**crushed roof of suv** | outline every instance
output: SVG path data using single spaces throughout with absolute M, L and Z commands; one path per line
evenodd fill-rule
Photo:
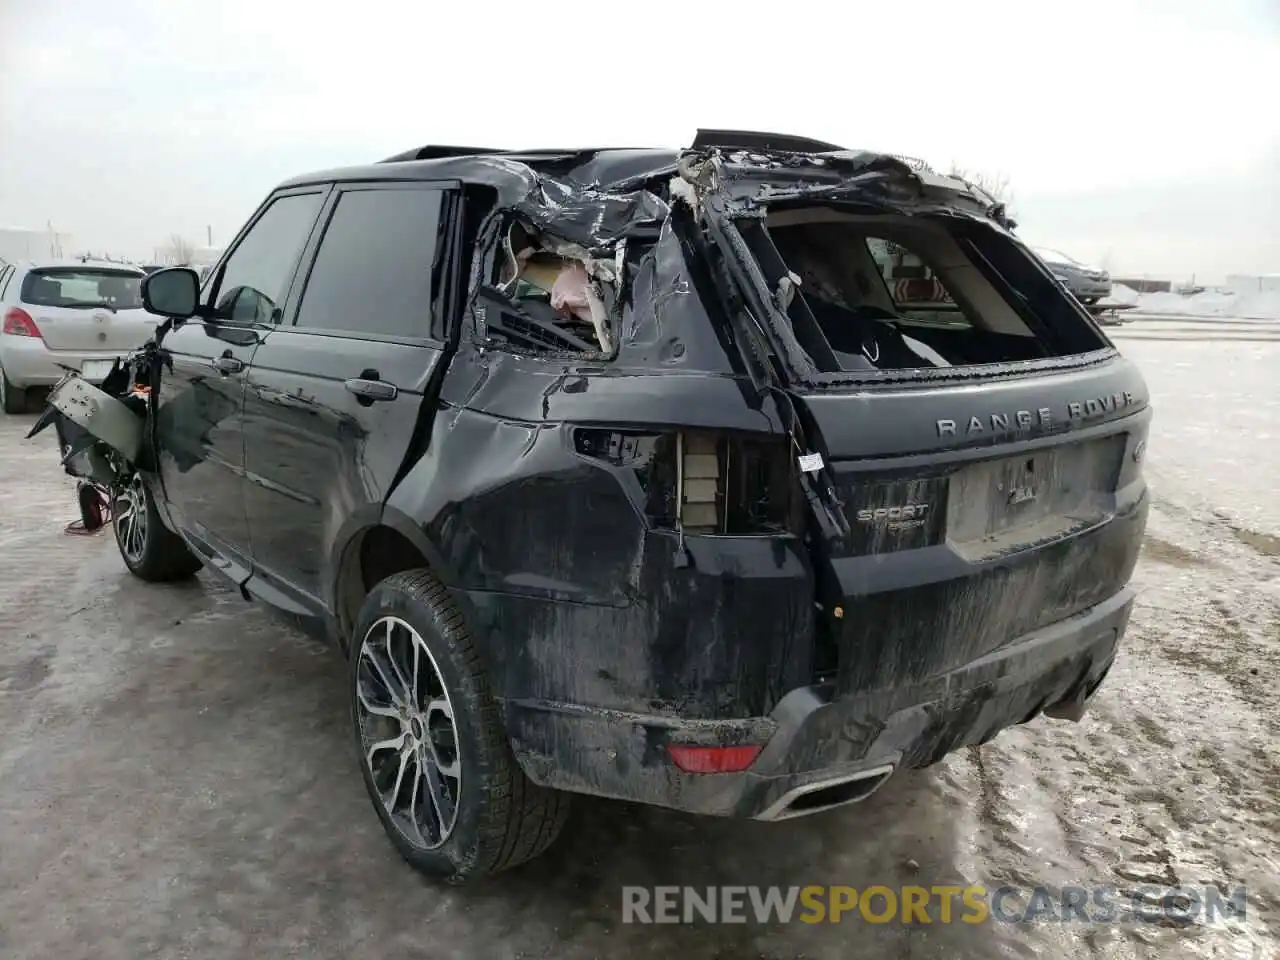
M 991 218 L 1012 228 L 1002 205 L 978 187 L 958 178 L 938 174 L 920 161 L 875 151 L 852 151 L 808 138 L 741 131 L 700 130 L 692 145 L 686 149 L 630 148 L 539 149 L 524 151 L 432 145 L 411 149 L 376 163 L 314 172 L 284 181 L 282 189 L 322 183 L 399 180 L 456 180 L 490 187 L 498 193 L 498 206 L 514 211 L 564 239 L 600 250 L 637 231 L 657 230 L 669 212 L 664 183 L 679 174 L 690 180 L 691 170 L 715 156 L 731 201 L 741 205 L 818 195 L 836 188 L 847 192 L 851 185 L 884 203 L 886 184 L 905 184 L 909 190 L 895 192 L 889 206 L 943 209 Z

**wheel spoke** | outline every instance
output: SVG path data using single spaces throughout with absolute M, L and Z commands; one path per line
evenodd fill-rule
M 434 804 L 429 804 L 427 808 L 423 807 L 422 801 L 425 778 L 425 769 L 420 757 L 416 759 L 417 767 L 413 780 L 413 787 L 410 798 L 409 820 L 420 843 L 425 846 L 440 839 L 439 821 L 432 815 L 432 822 L 435 827 L 434 831 L 430 830 L 430 825 L 424 823 L 423 817 L 426 808 L 434 811 Z M 424 826 L 428 827 L 424 833 Z
M 421 642 L 416 636 L 412 639 L 413 651 L 412 702 L 414 709 L 419 709 L 421 702 L 419 691 L 419 675 L 421 646 Z
M 376 742 L 369 746 L 366 755 L 366 760 L 372 771 L 374 767 L 373 757 L 376 753 L 394 749 L 398 750 L 403 748 L 406 735 L 403 731 L 397 736 L 389 739 Z
M 456 757 L 448 762 L 444 762 L 440 757 L 438 752 L 432 749 L 432 758 L 433 762 L 443 776 L 455 781 L 460 779 L 460 763 Z
M 383 706 L 374 702 L 368 695 L 362 685 L 357 682 L 357 697 L 362 708 L 371 715 L 399 720 L 400 712 L 393 706 Z
M 367 641 L 362 649 L 362 654 L 376 674 L 378 680 L 383 686 L 395 707 L 403 709 L 405 705 L 404 688 L 397 686 L 391 679 L 384 668 L 380 658 L 370 646 Z
M 402 748 L 399 755 L 399 764 L 397 769 L 394 783 L 389 793 L 384 793 L 384 804 L 389 813 L 394 814 L 403 785 L 405 772 L 412 756 L 412 749 Z
M 456 742 L 456 735 L 451 730 L 451 737 L 453 741 L 447 754 L 442 752 L 434 736 L 427 740 L 427 749 L 434 765 L 440 770 L 441 774 L 453 780 L 460 780 L 461 775 L 460 762 L 457 755 Z
M 452 829 L 454 816 L 454 803 L 449 793 L 445 778 L 432 759 L 428 759 L 423 765 L 423 778 L 427 781 L 428 793 L 439 824 L 441 836 L 445 836 Z
M 402 669 L 393 645 L 393 632 L 395 621 L 389 618 L 386 622 L 385 644 L 387 652 L 388 661 L 398 680 L 404 693 L 404 698 L 407 702 L 412 694 L 413 687 Z M 417 643 L 412 637 L 410 642 Z

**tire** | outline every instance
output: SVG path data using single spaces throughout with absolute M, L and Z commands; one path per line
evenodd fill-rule
M 354 739 L 364 782 L 382 826 L 403 858 L 426 876 L 455 885 L 477 880 L 539 856 L 557 838 L 569 813 L 570 795 L 537 786 L 526 777 L 515 760 L 474 641 L 444 586 L 427 569 L 400 572 L 378 583 L 365 600 L 354 631 L 348 674 Z M 431 794 L 423 789 L 430 781 L 440 786 Z M 416 674 L 409 656 L 418 655 Z M 407 679 L 417 677 L 416 690 Z
M 112 505 L 112 523 L 120 555 L 130 572 L 146 582 L 171 582 L 190 578 L 201 568 L 201 562 L 180 537 L 165 527 L 155 506 L 152 493 L 139 474 L 134 474 L 124 490 L 117 495 Z
M 26 389 L 17 387 L 10 381 L 2 368 L 0 368 L 0 408 L 6 414 L 21 414 L 26 412 L 27 408 Z

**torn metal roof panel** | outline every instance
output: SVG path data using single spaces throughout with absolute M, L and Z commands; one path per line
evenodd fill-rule
M 745 210 L 764 203 L 837 197 L 884 204 L 900 211 L 914 205 L 921 210 L 954 210 L 981 215 L 992 210 L 992 202 L 959 179 L 942 176 L 886 153 L 848 150 L 808 138 L 742 131 L 701 130 L 690 149 L 636 148 L 543 149 L 518 151 L 448 146 L 425 146 L 403 152 L 380 163 L 318 172 L 293 178 L 281 186 L 294 187 L 315 183 L 384 180 L 454 181 L 491 188 L 497 193 L 497 208 L 514 211 L 541 229 L 598 253 L 627 237 L 654 237 L 669 213 L 667 184 L 675 174 L 706 189 L 713 181 L 727 199 Z

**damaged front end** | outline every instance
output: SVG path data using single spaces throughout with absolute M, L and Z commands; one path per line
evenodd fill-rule
M 99 388 L 83 379 L 77 371 L 71 370 L 50 391 L 46 408 L 26 436 L 31 439 L 53 425 L 59 442 L 61 465 L 69 475 L 93 483 L 114 495 L 139 472 L 154 471 L 148 433 L 154 417 L 154 388 L 163 354 L 159 344 L 169 324 L 162 324 L 153 338 L 133 354 L 117 360 Z

